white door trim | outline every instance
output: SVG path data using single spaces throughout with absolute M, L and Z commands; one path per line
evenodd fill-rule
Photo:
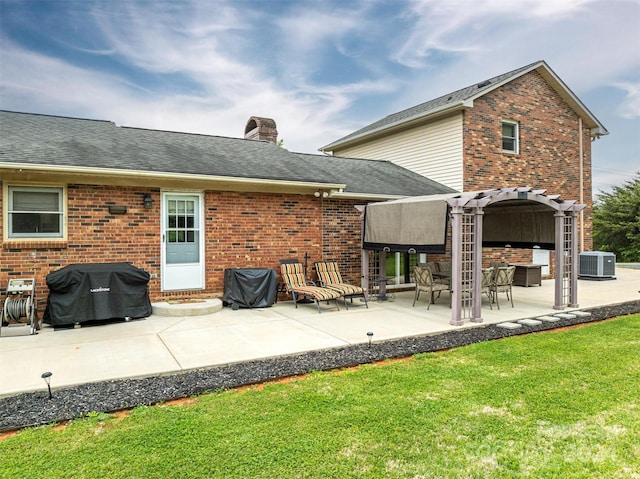
M 160 223 L 161 251 L 161 291 L 200 290 L 205 289 L 205 233 L 204 210 L 204 193 L 200 191 L 168 191 L 161 191 L 161 219 Z M 167 204 L 169 199 L 182 198 L 186 199 L 190 197 L 197 199 L 195 227 L 198 245 L 198 261 L 193 263 L 167 264 L 168 216 Z

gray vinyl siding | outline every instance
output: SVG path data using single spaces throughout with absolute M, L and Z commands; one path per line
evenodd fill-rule
M 334 151 L 335 155 L 347 157 L 377 159 L 389 161 L 459 191 L 463 191 L 463 129 L 462 114 L 458 113 L 452 116 L 376 139 L 351 147 Z

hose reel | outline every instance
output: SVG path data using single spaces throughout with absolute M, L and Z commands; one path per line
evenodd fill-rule
M 30 334 L 34 334 L 39 327 L 36 311 L 35 288 L 36 283 L 34 278 L 26 279 L 13 279 L 9 280 L 5 293 L 4 305 L 0 310 L 0 328 L 4 325 L 24 324 L 30 326 Z
M 19 298 L 8 297 L 5 302 L 4 307 L 4 317 L 9 321 L 19 322 L 22 317 L 30 317 L 32 305 L 31 303 L 31 299 L 28 295 L 27 297 L 17 297 Z

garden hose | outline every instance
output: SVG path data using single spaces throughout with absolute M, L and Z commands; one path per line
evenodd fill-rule
M 25 317 L 29 318 L 31 311 L 31 298 L 27 297 L 15 299 L 8 297 L 5 302 L 4 307 L 4 313 L 6 320 L 19 321 L 20 318 Z

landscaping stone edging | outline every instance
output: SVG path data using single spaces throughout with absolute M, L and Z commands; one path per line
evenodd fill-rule
M 112 380 L 54 389 L 53 400 L 48 400 L 47 390 L 26 393 L 0 398 L 0 432 L 64 421 L 85 416 L 92 412 L 110 412 L 192 396 L 209 391 L 230 389 L 290 376 L 300 375 L 314 371 L 344 368 L 394 358 L 405 357 L 420 353 L 439 351 L 485 341 L 593 322 L 640 312 L 640 300 L 581 310 L 591 313 L 590 317 L 569 319 L 511 330 L 499 328 L 494 324 L 454 330 L 440 333 L 353 345 L 210 367 L 154 377 Z

